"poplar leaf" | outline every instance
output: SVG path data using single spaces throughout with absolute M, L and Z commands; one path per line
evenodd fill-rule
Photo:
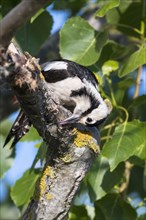
M 30 170 L 27 170 L 20 179 L 17 180 L 15 184 L 11 189 L 11 197 L 14 202 L 16 205 L 18 207 L 28 203 L 29 202 L 32 195 L 33 195 L 34 189 L 35 184 L 39 176 L 39 173 L 33 170 L 31 173 Z
M 138 68 L 140 66 L 146 63 L 146 48 L 142 48 L 140 49 L 131 55 L 128 60 L 124 63 L 120 71 L 119 72 L 119 76 L 122 77 L 132 72 Z
M 119 0 L 112 0 L 104 2 L 103 1 L 103 6 L 97 11 L 96 16 L 101 17 L 103 17 L 109 10 L 118 6 L 119 6 L 120 2 Z
M 73 17 L 66 22 L 60 33 L 60 51 L 62 58 L 71 60 L 81 64 L 85 66 L 88 66 L 94 64 L 99 58 L 102 49 L 107 40 L 107 34 L 104 32 L 98 33 L 96 37 L 95 36 L 95 32 L 93 28 L 88 24 L 88 22 L 83 19 L 79 17 Z
M 113 194 L 108 194 L 103 198 L 102 199 L 95 202 L 95 216 L 94 220 L 135 220 L 137 219 L 137 215 L 135 210 L 129 203 L 122 199 L 120 195 L 119 194 L 111 193 Z
M 137 120 L 135 120 L 131 122 L 126 122 L 121 125 L 117 127 L 113 135 L 113 138 L 105 144 L 102 153 L 102 155 L 108 158 L 111 170 L 114 170 L 120 162 L 127 160 L 128 158 L 132 156 L 136 156 L 140 158 L 141 159 L 146 159 L 146 122 L 141 122 Z

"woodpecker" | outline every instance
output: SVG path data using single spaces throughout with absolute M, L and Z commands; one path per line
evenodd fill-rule
M 48 86 L 48 89 L 51 89 L 58 98 L 60 102 L 60 104 L 66 108 L 70 109 L 72 111 L 72 115 L 59 123 L 62 126 L 64 126 L 78 123 L 83 124 L 86 126 L 98 126 L 104 122 L 110 113 L 111 109 L 106 102 L 102 97 L 99 91 L 98 82 L 94 74 L 87 68 L 81 65 L 71 61 L 67 60 L 56 60 L 54 61 L 48 62 L 41 65 L 41 71 Z M 5 141 L 4 146 L 14 137 L 12 145 L 13 146 L 19 141 L 21 137 L 25 135 L 28 131 L 31 123 L 23 111 L 21 111 L 13 125 Z

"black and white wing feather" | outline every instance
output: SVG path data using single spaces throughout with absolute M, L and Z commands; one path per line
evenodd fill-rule
M 12 126 L 11 130 L 10 130 L 8 135 L 3 146 L 4 147 L 9 143 L 12 138 L 13 140 L 13 141 L 11 145 L 11 148 L 15 146 L 18 141 L 29 131 L 31 124 L 31 123 L 28 118 L 22 110 L 21 110 L 14 123 Z
M 97 87 L 98 83 L 98 82 L 94 74 L 87 68 L 81 65 L 71 61 L 63 59 L 64 60 L 58 60 L 50 62 L 45 63 L 41 65 L 43 76 L 44 74 L 45 80 L 49 83 L 54 83 L 58 81 L 64 80 L 68 78 L 72 78 L 77 77 L 84 83 L 85 79 L 86 80 L 96 87 Z

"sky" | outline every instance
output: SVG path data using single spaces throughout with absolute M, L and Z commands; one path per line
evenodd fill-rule
M 139 96 L 144 95 L 146 95 L 146 67 L 145 65 L 142 71 L 140 82 Z M 129 90 L 129 96 L 133 97 L 135 89 L 135 85 L 133 85 Z

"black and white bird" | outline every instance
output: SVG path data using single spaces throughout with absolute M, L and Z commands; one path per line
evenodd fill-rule
M 72 116 L 59 123 L 62 126 L 78 123 L 83 124 L 87 126 L 97 126 L 104 122 L 109 114 L 111 110 L 106 101 L 102 98 L 98 88 L 98 82 L 96 78 L 92 72 L 87 68 L 74 62 L 67 60 L 60 60 L 56 61 L 52 61 L 41 65 L 42 73 L 47 84 L 49 89 L 53 91 L 60 101 L 60 105 L 67 107 L 72 110 Z M 24 112 L 21 110 L 8 135 L 4 144 L 4 147 L 13 137 L 14 139 L 12 145 L 13 147 L 27 132 L 31 124 Z

